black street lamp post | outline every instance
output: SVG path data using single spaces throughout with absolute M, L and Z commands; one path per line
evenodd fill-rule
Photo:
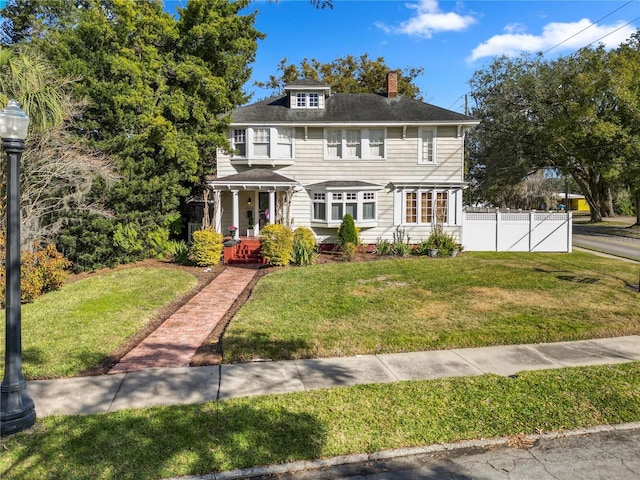
M 4 377 L 0 386 L 0 435 L 4 436 L 19 432 L 32 426 L 37 418 L 33 401 L 28 395 L 25 381 L 22 374 L 21 310 L 20 223 L 20 191 L 19 164 L 29 123 L 29 119 L 20 108 L 16 100 L 10 100 L 6 108 L 0 112 L 0 138 L 2 138 L 2 146 L 7 155 L 7 189 L 6 262 L 5 313 L 6 320 Z

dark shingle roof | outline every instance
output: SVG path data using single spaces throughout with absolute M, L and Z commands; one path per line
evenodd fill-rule
M 381 186 L 367 182 L 362 181 L 340 180 L 335 180 L 331 181 L 327 181 L 314 184 L 311 185 L 307 185 L 307 188 L 321 188 L 325 189 L 340 188 L 382 188 Z
M 299 79 L 295 81 L 287 83 L 284 88 L 287 89 L 293 87 L 310 87 L 327 89 L 331 87 L 330 86 L 320 81 L 314 79 L 306 78 L 302 78 L 304 79 Z
M 474 118 L 416 100 L 401 96 L 392 98 L 377 94 L 334 94 L 326 99 L 326 105 L 324 109 L 290 109 L 287 95 L 271 98 L 246 106 L 236 109 L 232 114 L 232 124 L 271 123 L 297 123 L 304 124 L 377 122 L 392 123 L 421 122 L 474 122 Z
M 212 184 L 218 183 L 223 184 L 263 183 L 268 184 L 297 184 L 296 181 L 272 171 L 265 169 L 255 168 L 240 173 L 218 178 L 214 178 L 209 176 L 205 177 L 206 181 Z

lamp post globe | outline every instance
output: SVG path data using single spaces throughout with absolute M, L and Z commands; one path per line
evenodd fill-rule
M 0 137 L 2 141 L 2 147 L 7 156 L 6 181 L 7 198 L 6 207 L 6 257 L 5 320 L 6 324 L 5 337 L 5 352 L 4 375 L 0 388 L 0 437 L 19 432 L 32 426 L 36 419 L 35 407 L 33 401 L 28 395 L 25 381 L 22 374 L 21 308 L 20 261 L 20 198 L 19 165 L 29 124 L 29 118 L 20 108 L 16 100 L 10 100 L 6 108 L 0 112 Z

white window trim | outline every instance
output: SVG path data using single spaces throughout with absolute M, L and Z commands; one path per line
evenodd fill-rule
M 245 154 L 244 156 L 231 153 L 231 160 L 238 159 L 252 159 L 287 160 L 291 161 L 295 159 L 296 139 L 296 128 L 292 126 L 273 127 L 267 126 L 253 126 L 241 128 L 230 128 L 230 142 L 233 150 L 235 150 L 234 133 L 235 130 L 245 130 Z M 255 131 L 258 129 L 269 129 L 269 156 L 256 156 L 254 149 L 255 139 Z M 286 157 L 278 156 L 279 132 L 282 129 L 288 130 L 291 135 L 291 157 Z
M 421 194 L 425 193 L 429 193 L 432 195 L 431 216 L 432 220 L 436 218 L 437 208 L 437 193 L 447 193 L 447 202 L 446 206 L 447 214 L 447 221 L 442 224 L 446 226 L 455 225 L 455 220 L 452 224 L 452 219 L 455 219 L 455 212 L 452 211 L 452 207 L 455 203 L 454 192 L 448 189 L 405 189 L 401 191 L 401 224 L 405 226 L 433 225 L 435 222 L 422 222 L 422 209 Z M 416 218 L 416 222 L 409 223 L 407 220 L 407 193 L 417 193 Z
M 291 94 L 290 107 L 292 109 L 324 109 L 325 105 L 324 93 L 320 91 L 297 91 Z M 318 106 L 310 106 L 310 97 L 312 94 L 317 95 L 318 101 Z M 304 105 L 298 105 L 298 101 L 299 97 L 304 99 Z
M 313 225 L 332 228 L 340 226 L 342 219 L 331 219 L 332 203 L 341 203 L 342 207 L 343 217 L 346 211 L 346 204 L 351 203 L 356 203 L 356 217 L 355 222 L 356 226 L 365 227 L 372 227 L 377 226 L 378 218 L 378 196 L 376 191 L 368 189 L 363 189 L 359 190 L 313 190 L 309 192 L 311 197 L 311 209 L 310 218 Z M 314 218 L 314 203 L 324 203 L 326 219 L 318 219 Z M 364 203 L 371 203 L 374 202 L 374 212 L 375 214 L 373 219 L 363 219 Z M 326 195 L 324 201 L 319 201 L 314 199 L 315 193 L 321 193 Z M 342 194 L 342 199 L 338 201 L 334 201 L 332 197 L 335 193 Z M 358 195 L 356 200 L 347 200 L 347 194 L 354 194 Z M 364 193 L 373 194 L 373 199 L 364 199 Z
M 327 160 L 378 160 L 386 160 L 388 148 L 387 142 L 388 138 L 387 128 L 370 128 L 328 127 L 323 131 L 324 147 L 324 159 Z M 371 155 L 370 140 L 370 130 L 383 131 L 383 156 Z M 360 131 L 360 156 L 353 156 L 347 155 L 348 150 L 347 139 L 347 131 Z M 330 155 L 328 139 L 329 135 L 329 131 L 341 131 L 341 156 L 336 156 Z
M 417 137 L 418 144 L 417 155 L 418 153 L 417 163 L 423 165 L 433 165 L 437 164 L 437 143 L 438 131 L 436 126 L 432 127 L 426 127 L 418 129 L 418 139 Z M 426 158 L 425 160 L 423 153 L 423 134 L 427 132 L 431 132 L 432 136 L 432 158 L 430 159 Z

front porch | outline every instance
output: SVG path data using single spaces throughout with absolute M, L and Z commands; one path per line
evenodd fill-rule
M 228 265 L 241 264 L 265 264 L 266 262 L 260 254 L 261 242 L 259 237 L 239 237 L 236 239 L 228 239 L 225 243 L 223 250 L 223 255 L 224 263 Z

